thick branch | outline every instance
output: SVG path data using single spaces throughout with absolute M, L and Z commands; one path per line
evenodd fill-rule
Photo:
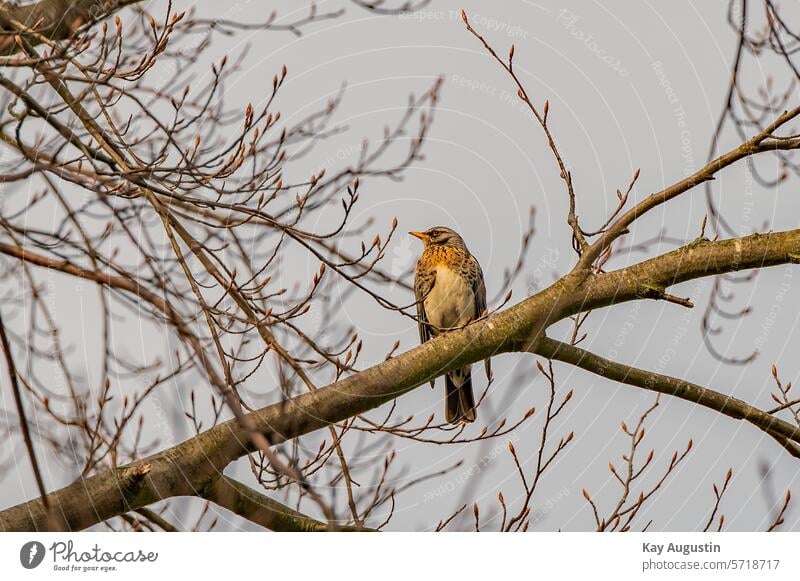
M 662 299 L 665 290 L 673 285 L 699 278 L 744 270 L 749 270 L 789 263 L 800 263 L 800 229 L 714 241 L 702 238 L 670 252 L 634 265 L 591 278 L 586 294 L 587 303 L 581 310 L 615 304 L 638 298 Z
M 346 526 L 331 528 L 325 523 L 311 518 L 280 503 L 237 481 L 222 475 L 215 480 L 204 490 L 203 497 L 250 521 L 273 531 L 288 532 L 322 532 L 331 530 L 342 531 L 368 530 Z
M 535 353 L 582 368 L 595 374 L 625 384 L 677 397 L 703 406 L 733 418 L 747 421 L 774 437 L 791 453 L 796 457 L 800 457 L 800 429 L 741 400 L 684 380 L 622 364 L 602 357 L 580 348 L 548 338 L 543 338 L 536 347 Z

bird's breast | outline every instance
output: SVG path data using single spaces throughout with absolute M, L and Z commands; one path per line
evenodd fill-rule
M 441 264 L 436 266 L 436 274 L 434 286 L 424 302 L 425 309 L 429 322 L 436 327 L 443 328 L 449 328 L 463 326 L 470 322 L 475 317 L 475 302 L 472 288 L 466 279 L 446 265 Z

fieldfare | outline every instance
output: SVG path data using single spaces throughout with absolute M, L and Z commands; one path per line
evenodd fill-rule
M 462 327 L 482 316 L 486 310 L 486 290 L 482 270 L 477 260 L 470 253 L 460 235 L 447 227 L 434 227 L 424 232 L 409 232 L 424 243 L 424 250 L 416 266 L 414 287 L 420 337 L 422 343 L 444 332 Z M 445 406 L 445 418 L 448 423 L 465 423 L 475 421 L 476 415 L 471 376 L 471 365 L 446 373 L 445 380 L 446 393 Z M 485 362 L 487 378 L 491 375 L 489 358 Z

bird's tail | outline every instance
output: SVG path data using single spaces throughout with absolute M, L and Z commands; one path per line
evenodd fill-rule
M 446 398 L 445 415 L 447 423 L 467 423 L 475 421 L 476 417 L 475 405 L 471 379 L 471 366 L 467 366 L 449 373 L 445 375 Z

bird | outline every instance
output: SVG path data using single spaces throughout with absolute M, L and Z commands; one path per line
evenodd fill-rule
M 423 242 L 424 249 L 416 265 L 414 287 L 420 342 L 424 343 L 433 337 L 464 326 L 484 315 L 486 311 L 486 289 L 482 270 L 477 260 L 469 251 L 462 237 L 452 229 L 442 226 L 437 226 L 424 231 L 413 231 L 408 233 Z M 445 420 L 451 424 L 463 424 L 475 421 L 476 417 L 475 403 L 472 385 L 471 364 L 445 374 Z M 491 377 L 490 359 L 486 358 L 485 366 L 487 378 Z M 430 385 L 435 387 L 435 378 Z

